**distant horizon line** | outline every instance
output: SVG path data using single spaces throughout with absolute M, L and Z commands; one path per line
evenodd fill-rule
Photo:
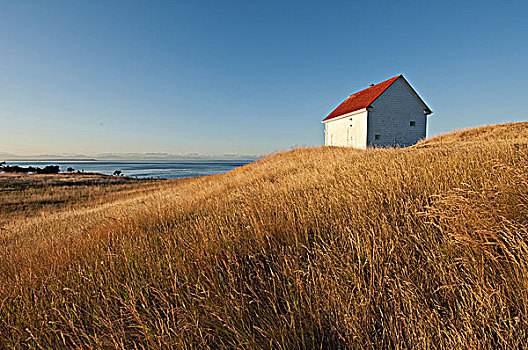
M 82 162 L 101 161 L 105 161 L 109 162 L 114 161 L 165 161 L 163 162 L 172 161 L 235 161 L 256 160 L 260 158 L 258 157 L 254 158 L 187 158 L 159 159 L 135 159 L 131 158 L 127 159 L 107 159 L 85 158 L 22 158 L 4 159 L 7 166 L 7 162 L 49 162 L 53 161 L 60 162 Z
M 79 154 L 75 155 L 46 154 L 36 155 L 21 155 L 4 152 L 0 154 L 0 162 L 4 161 L 8 162 L 21 161 L 76 161 L 80 162 L 85 161 L 174 161 L 197 160 L 255 160 L 261 158 L 263 155 L 233 154 L 225 154 L 213 155 L 193 153 L 185 154 L 155 153 L 104 153 L 96 154 L 91 156 Z

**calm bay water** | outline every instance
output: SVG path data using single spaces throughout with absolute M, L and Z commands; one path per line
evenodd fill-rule
M 163 178 L 170 179 L 202 176 L 225 173 L 236 167 L 244 165 L 253 162 L 250 160 L 190 160 L 188 161 L 8 161 L 6 165 L 17 165 L 25 167 L 31 166 L 42 168 L 47 165 L 59 165 L 61 172 L 65 172 L 70 167 L 76 171 L 95 172 L 110 175 L 116 170 L 120 170 L 124 176 L 143 178 Z

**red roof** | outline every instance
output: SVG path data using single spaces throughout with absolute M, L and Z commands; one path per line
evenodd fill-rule
M 375 100 L 391 85 L 399 78 L 403 76 L 401 74 L 387 80 L 355 93 L 351 95 L 346 99 L 332 112 L 323 120 L 323 122 L 345 114 L 346 114 L 368 107 Z

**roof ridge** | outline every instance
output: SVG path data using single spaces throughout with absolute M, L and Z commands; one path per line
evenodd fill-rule
M 403 73 L 390 78 L 374 85 L 372 85 L 362 90 L 356 92 L 349 96 L 322 121 L 325 121 L 367 107 L 374 101 L 387 89 L 397 80 L 401 77 L 403 78 Z
M 382 84 L 389 83 L 386 87 L 383 88 L 383 89 L 369 104 L 373 102 L 376 99 L 386 90 L 398 79 L 404 75 L 400 74 L 398 75 L 393 77 L 379 83 L 372 86 L 369 86 L 369 88 L 373 88 Z M 390 84 L 389 82 L 390 80 Z
M 397 75 L 385 80 L 378 83 L 369 85 L 367 88 L 358 91 L 348 96 L 352 96 L 354 95 L 362 92 L 368 89 L 374 88 L 375 87 L 381 84 L 388 82 L 388 81 L 393 79 L 395 80 L 400 77 L 403 77 L 403 74 L 398 74 L 400 75 Z

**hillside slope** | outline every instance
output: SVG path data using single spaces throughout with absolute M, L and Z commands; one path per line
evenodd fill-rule
M 0 232 L 0 341 L 6 347 L 59 347 L 132 348 L 136 347 L 257 348 L 306 348 L 386 347 L 425 348 L 526 347 L 528 343 L 528 123 L 515 123 L 460 131 L 421 142 L 412 148 L 359 150 L 330 147 L 301 149 L 274 155 L 223 175 L 178 182 L 158 190 L 91 208 L 58 212 L 52 216 L 17 221 Z

